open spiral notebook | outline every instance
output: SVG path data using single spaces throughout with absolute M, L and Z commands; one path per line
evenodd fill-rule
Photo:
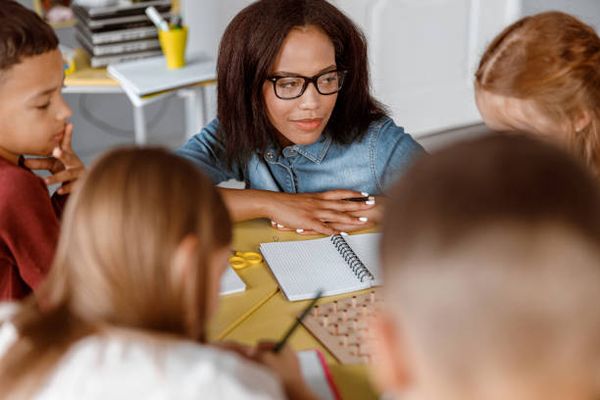
M 325 296 L 341 294 L 372 287 L 381 284 L 378 248 L 381 233 L 371 233 L 352 235 L 335 235 L 320 239 L 297 241 L 262 243 L 259 248 L 286 297 L 291 301 L 311 299 L 318 290 L 322 289 Z

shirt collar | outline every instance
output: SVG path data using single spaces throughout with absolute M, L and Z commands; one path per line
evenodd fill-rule
M 331 136 L 323 133 L 319 139 L 314 143 L 307 145 L 297 145 L 289 146 L 295 148 L 298 153 L 306 158 L 311 161 L 318 164 L 322 162 L 332 142 Z

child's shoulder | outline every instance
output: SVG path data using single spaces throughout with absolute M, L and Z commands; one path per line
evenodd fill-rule
M 32 196 L 38 196 L 42 194 L 48 197 L 47 190 L 42 180 L 28 169 L 9 163 L 4 160 L 0 160 L 0 205 L 4 206 L 8 202 L 19 202 Z
M 150 334 L 140 333 L 126 333 L 92 336 L 74 345 L 69 355 L 61 365 L 61 378 L 54 390 L 61 393 L 65 389 L 64 376 L 80 376 L 80 370 L 95 370 L 94 374 L 88 377 L 91 384 L 99 381 L 108 382 L 119 382 L 118 386 L 109 384 L 104 393 L 112 393 L 114 389 L 120 393 L 153 392 L 166 389 L 174 394 L 191 393 L 197 396 L 203 393 L 206 398 L 216 398 L 218 392 L 222 398 L 272 399 L 283 398 L 280 384 L 265 368 L 254 364 L 230 352 L 186 340 L 156 337 Z M 123 385 L 121 377 L 128 376 L 132 378 L 129 383 Z M 142 389 L 136 382 L 140 381 L 150 382 Z M 260 389 L 255 389 L 258 381 Z

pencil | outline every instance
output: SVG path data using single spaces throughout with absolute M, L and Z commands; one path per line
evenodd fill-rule
M 367 197 L 358 197 L 344 198 L 343 200 L 347 201 L 356 202 L 365 202 L 369 200 L 369 196 L 365 196 Z
M 316 295 L 306 308 L 302 312 L 300 315 L 288 330 L 281 340 L 276 344 L 272 351 L 278 353 L 285 345 L 288 340 L 294 332 L 298 327 L 302 321 L 308 314 L 313 307 L 322 296 L 323 292 L 322 290 L 319 290 Z

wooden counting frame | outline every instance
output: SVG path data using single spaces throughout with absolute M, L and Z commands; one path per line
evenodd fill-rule
M 306 316 L 302 322 L 307 329 L 330 351 L 335 358 L 343 364 L 353 364 L 368 363 L 372 362 L 371 348 L 372 336 L 369 332 L 368 319 L 374 312 L 377 306 L 381 301 L 381 296 L 375 289 L 368 293 L 319 304 L 314 307 L 310 314 Z

